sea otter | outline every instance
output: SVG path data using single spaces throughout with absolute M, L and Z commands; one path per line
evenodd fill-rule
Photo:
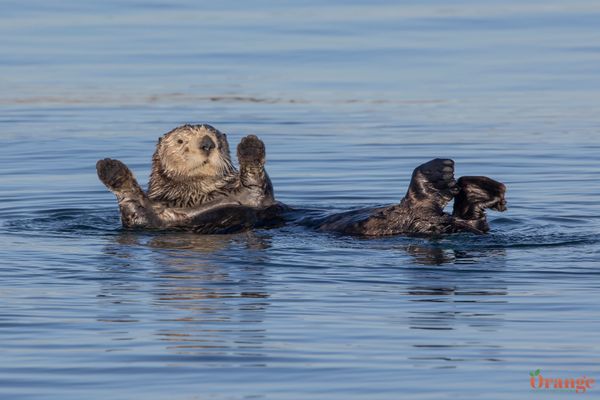
M 98 178 L 118 197 L 123 226 L 129 228 L 183 229 L 201 233 L 224 233 L 259 227 L 268 227 L 291 221 L 306 225 L 321 231 L 363 236 L 406 235 L 421 235 L 432 236 L 466 231 L 481 234 L 489 231 L 485 209 L 506 210 L 505 185 L 486 177 L 464 177 L 454 181 L 454 161 L 447 159 L 435 159 L 415 168 L 406 196 L 397 204 L 383 207 L 359 209 L 318 218 L 299 218 L 289 215 L 290 208 L 275 200 L 272 185 L 265 168 L 265 148 L 263 142 L 253 135 L 243 138 L 237 149 L 240 171 L 236 170 L 231 161 L 226 135 L 208 125 L 184 125 L 164 135 L 159 141 L 154 155 L 148 193 L 144 193 L 128 168 L 118 160 L 104 159 L 97 163 Z M 452 215 L 445 213 L 443 208 L 454 198 L 454 209 Z
M 209 125 L 182 125 L 159 138 L 153 159 L 148 192 L 144 192 L 127 166 L 118 160 L 106 159 L 97 162 L 97 172 L 100 179 L 116 196 L 120 207 L 122 224 L 127 228 L 171 229 L 187 229 L 202 233 L 223 233 L 279 223 L 281 212 L 286 206 L 275 201 L 272 184 L 265 168 L 265 148 L 263 142 L 254 135 L 244 137 L 236 149 L 240 168 L 239 173 L 232 164 L 226 135 Z

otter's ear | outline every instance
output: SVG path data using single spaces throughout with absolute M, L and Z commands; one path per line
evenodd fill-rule
M 160 144 L 162 140 L 162 137 L 159 137 L 158 140 L 158 144 Z

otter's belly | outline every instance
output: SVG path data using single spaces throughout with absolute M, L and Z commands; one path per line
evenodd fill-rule
M 234 233 L 257 228 L 270 228 L 280 226 L 285 223 L 284 215 L 288 208 L 281 203 L 277 202 L 267 207 L 256 208 L 243 205 L 228 205 L 214 209 L 196 216 L 192 219 L 188 221 L 182 221 L 177 228 L 204 234 L 213 234 Z

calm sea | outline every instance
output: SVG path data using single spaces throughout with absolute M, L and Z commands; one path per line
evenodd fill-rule
M 12 399 L 333 399 L 526 399 L 576 395 L 530 388 L 530 372 L 539 368 L 545 378 L 590 377 L 600 380 L 600 28 L 600 4 L 595 1 L 295 1 L 82 1 L 2 0 L 0 7 L 0 398 Z M 365 239 L 327 235 L 294 226 L 224 236 L 122 231 L 116 201 L 95 176 L 95 160 L 109 156 L 126 162 L 145 183 L 156 138 L 182 123 L 209 123 L 228 133 L 233 148 L 244 134 L 256 133 L 266 142 L 269 170 L 279 199 L 293 206 L 336 210 L 398 202 L 405 192 L 413 167 L 436 156 L 455 159 L 457 175 L 487 175 L 508 184 L 508 212 L 489 214 L 493 232 L 483 238 L 462 234 L 436 240 L 401 238 Z M 586 394 L 591 398 L 600 394 L 600 383 Z

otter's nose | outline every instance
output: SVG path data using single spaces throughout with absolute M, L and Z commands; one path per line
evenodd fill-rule
M 208 154 L 211 150 L 215 148 L 216 146 L 214 142 L 210 137 L 206 135 L 201 139 L 200 143 L 200 147 L 204 152 Z

